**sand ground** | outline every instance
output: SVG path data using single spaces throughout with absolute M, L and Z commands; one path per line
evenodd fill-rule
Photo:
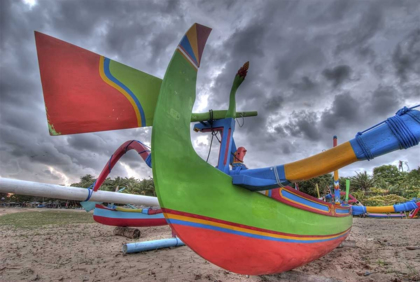
M 420 249 L 408 250 L 408 246 L 420 247 L 420 220 L 383 219 L 355 218 L 351 234 L 342 247 L 335 250 L 322 258 L 302 267 L 281 274 L 257 276 L 245 276 L 226 271 L 204 260 L 186 246 L 172 249 L 166 249 L 137 254 L 122 255 L 122 243 L 149 240 L 171 237 L 169 226 L 141 228 L 142 235 L 140 239 L 134 240 L 112 235 L 113 227 L 90 223 L 69 224 L 64 226 L 48 225 L 31 229 L 17 228 L 0 224 L 0 281 L 171 281 L 341 281 L 420 281 Z M 24 209 L 1 208 L 0 215 L 17 212 L 28 211 Z M 29 210 L 39 212 L 39 208 Z

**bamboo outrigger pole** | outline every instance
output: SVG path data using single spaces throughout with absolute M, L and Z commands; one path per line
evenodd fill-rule
M 13 193 L 21 195 L 27 195 L 69 200 L 84 201 L 88 198 L 89 190 L 85 188 L 63 186 L 57 185 L 26 181 L 4 178 L 0 178 L 0 192 L 7 193 Z M 128 194 L 103 191 L 97 191 L 92 193 L 89 201 L 104 202 L 109 202 L 123 204 L 133 204 L 151 206 L 159 206 L 157 197 Z

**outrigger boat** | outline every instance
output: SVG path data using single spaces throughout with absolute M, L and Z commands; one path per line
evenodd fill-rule
M 167 225 L 167 223 L 160 208 L 156 209 L 150 208 L 134 209 L 125 208 L 117 206 L 105 206 L 99 203 L 97 203 L 94 208 L 93 215 L 93 219 L 100 224 L 124 227 L 143 227 Z M 103 183 L 105 181 L 112 169 L 122 156 L 126 154 L 128 151 L 133 150 L 142 158 L 149 167 L 152 167 L 150 150 L 147 145 L 137 140 L 129 140 L 122 144 L 112 155 L 107 163 L 104 167 L 96 181 L 93 183 L 92 188 L 93 192 L 98 191 Z
M 142 209 L 132 209 L 115 206 L 113 207 L 108 207 L 100 204 L 96 204 L 93 213 L 93 219 L 98 223 L 106 225 L 124 227 L 145 227 L 167 225 L 166 219 L 164 217 L 161 209 L 144 208 Z
M 235 128 L 235 92 L 245 78 L 247 65 L 240 69 L 235 77 L 230 96 L 230 106 L 225 118 L 196 125 L 197 131 L 217 130 L 222 132 L 221 148 L 217 169 L 207 163 L 198 156 L 191 144 L 189 123 L 195 98 L 197 71 L 201 61 L 201 51 L 189 50 L 183 46 L 203 46 L 210 32 L 209 28 L 195 24 L 182 39 L 171 60 L 162 83 L 154 116 L 152 139 L 153 174 L 160 205 L 170 225 L 183 242 L 208 261 L 234 272 L 254 275 L 276 273 L 292 269 L 321 257 L 337 247 L 349 234 L 352 224 L 351 208 L 326 203 L 300 192 L 282 186 L 328 173 L 357 161 L 369 159 L 399 149 L 417 145 L 420 138 L 420 112 L 405 108 L 384 123 L 349 141 L 322 153 L 300 161 L 278 166 L 256 169 L 229 168 L 229 160 L 235 151 L 233 136 Z M 255 192 L 275 188 L 270 197 Z
M 314 156 L 293 163 L 257 169 L 248 169 L 243 163 L 245 148 L 237 148 L 233 138 L 235 127 L 235 117 L 255 116 L 256 112 L 236 113 L 235 93 L 247 75 L 248 63 L 240 68 L 234 79 L 228 111 L 213 111 L 201 114 L 193 114 L 192 110 L 196 97 L 196 80 L 204 48 L 211 29 L 195 23 L 182 39 L 171 60 L 163 80 L 136 70 L 104 57 L 40 33 L 35 33 L 50 135 L 58 135 L 147 126 L 153 125 L 152 136 L 152 162 L 154 180 L 160 206 L 169 225 L 182 241 L 203 258 L 223 268 L 237 273 L 255 275 L 283 272 L 313 261 L 333 250 L 349 235 L 352 224 L 352 207 L 327 203 L 286 186 L 290 183 L 297 182 L 328 173 L 357 161 L 367 160 L 400 149 L 405 149 L 418 144 L 420 137 L 420 113 L 412 108 L 403 108 L 385 122 L 356 135 L 356 138 Z M 215 168 L 198 156 L 191 143 L 190 121 L 198 122 L 193 129 L 198 132 L 220 132 L 222 138 L 218 162 Z

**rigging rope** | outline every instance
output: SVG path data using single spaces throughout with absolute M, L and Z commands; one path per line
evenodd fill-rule
M 242 124 L 239 123 L 238 119 L 235 119 L 238 124 L 240 128 L 243 127 L 243 126 L 245 122 L 244 117 L 244 113 L 241 113 L 242 120 Z
M 277 169 L 277 167 L 272 167 L 273 171 L 274 169 L 274 174 L 276 179 L 276 183 L 280 186 L 278 187 L 283 187 L 285 186 L 281 183 L 279 175 Z
M 208 164 L 209 157 L 211 152 L 213 139 L 214 135 L 213 124 L 213 110 L 210 109 L 209 112 L 210 118 L 209 122 L 211 127 L 211 134 L 212 134 L 209 150 L 208 155 L 206 161 Z
M 90 200 L 91 197 L 93 193 L 93 189 L 92 189 L 94 186 L 96 182 L 96 179 L 95 182 L 87 188 L 88 190 L 88 197 L 84 200 L 85 202 Z

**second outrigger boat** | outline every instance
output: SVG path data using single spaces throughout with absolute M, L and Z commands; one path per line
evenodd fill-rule
M 233 137 L 235 129 L 235 117 L 256 116 L 256 112 L 236 113 L 235 93 L 246 76 L 249 64 L 245 64 L 235 76 L 230 96 L 229 110 L 197 114 L 193 114 L 192 110 L 196 97 L 196 80 L 204 48 L 211 29 L 195 23 L 182 39 L 173 56 L 163 80 L 136 70 L 104 57 L 42 34 L 36 33 L 38 54 L 50 134 L 59 135 L 148 126 L 153 125 L 152 138 L 152 165 L 154 179 L 160 206 L 168 223 L 181 240 L 203 258 L 223 268 L 237 273 L 256 275 L 283 272 L 315 260 L 333 250 L 349 235 L 352 224 L 351 207 L 327 203 L 286 186 L 290 183 L 309 179 L 335 170 L 357 161 L 366 160 L 400 149 L 405 149 L 418 144 L 420 137 L 420 113 L 412 108 L 404 108 L 383 123 L 362 133 L 357 134 L 356 138 L 315 156 L 293 163 L 257 169 L 249 169 L 242 163 L 246 152 L 243 147 L 237 148 Z M 222 138 L 217 166 L 213 167 L 197 155 L 191 143 L 190 121 L 198 122 L 193 129 L 198 132 L 220 132 Z

